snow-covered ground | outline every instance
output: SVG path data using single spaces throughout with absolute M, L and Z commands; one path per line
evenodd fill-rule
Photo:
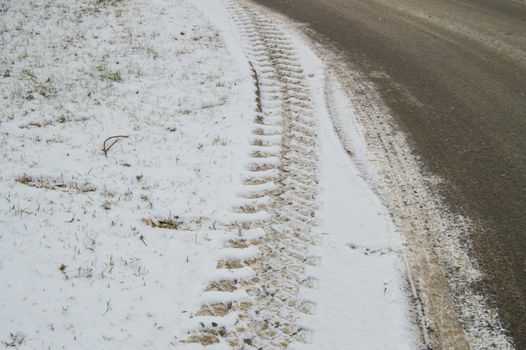
M 420 340 L 412 320 L 403 264 L 400 255 L 401 241 L 383 206 L 341 146 L 331 122 L 326 90 L 330 80 L 321 62 L 297 34 L 277 19 L 233 2 L 170 0 L 35 0 L 0 3 L 0 346 L 27 349 L 162 349 L 211 345 L 218 348 L 272 348 L 292 346 L 299 349 L 415 349 Z M 288 304 L 269 289 L 287 289 Z M 356 147 L 365 147 L 356 131 Z M 229 310 L 219 314 L 221 304 Z M 289 234 L 302 239 L 289 240 Z

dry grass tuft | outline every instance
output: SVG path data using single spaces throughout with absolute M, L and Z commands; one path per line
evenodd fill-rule
M 113 6 L 123 2 L 123 0 L 94 0 L 94 5 L 97 6 Z
M 28 186 L 38 188 L 53 190 L 71 191 L 79 193 L 92 192 L 96 191 L 95 186 L 88 183 L 79 184 L 75 182 L 65 182 L 62 180 L 49 178 L 45 178 L 41 177 L 37 178 L 24 174 L 15 179 L 15 181 Z
M 162 228 L 176 230 L 180 227 L 179 226 L 184 222 L 178 217 L 180 216 L 175 216 L 174 218 L 155 220 L 149 218 L 145 218 L 141 219 L 142 222 L 147 225 L 151 226 L 155 228 Z
M 24 335 L 20 333 L 10 333 L 10 339 L 2 342 L 6 348 L 11 348 L 9 347 L 16 348 L 17 348 L 23 344 L 25 340 L 26 339 Z

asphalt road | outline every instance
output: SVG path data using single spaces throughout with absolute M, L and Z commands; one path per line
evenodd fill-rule
M 518 349 L 526 349 L 526 2 L 510 0 L 255 0 L 298 21 L 308 23 L 309 27 L 345 53 L 345 57 L 357 68 L 371 77 L 401 126 L 407 131 L 417 151 L 422 156 L 430 170 L 446 179 L 446 197 L 452 206 L 481 223 L 484 229 L 478 230 L 473 239 L 474 253 L 486 277 L 481 287 L 498 308 L 504 325 L 512 336 Z M 389 78 L 375 79 L 377 72 L 385 73 Z

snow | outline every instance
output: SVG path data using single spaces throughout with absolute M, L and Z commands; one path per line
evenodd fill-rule
M 200 295 L 212 277 L 226 233 L 195 224 L 195 231 L 154 228 L 144 224 L 141 219 L 197 218 L 206 217 L 212 223 L 228 214 L 246 155 L 247 120 L 251 119 L 252 85 L 249 74 L 241 69 L 245 61 L 229 53 L 217 29 L 203 18 L 200 11 L 186 1 L 135 1 L 104 5 L 67 0 L 58 1 L 9 2 L 2 16 L 1 63 L 3 76 L 0 103 L 1 136 L 0 199 L 0 340 L 9 343 L 12 334 L 24 337 L 20 348 L 37 349 L 54 348 L 79 349 L 166 348 L 179 342 L 178 336 L 188 325 L 188 315 L 201 305 Z M 110 135 L 130 135 L 109 149 L 107 159 L 101 150 L 103 141 Z M 25 176 L 33 182 L 24 184 L 16 180 Z M 107 76 L 109 72 L 121 78 L 111 80 Z
M 301 35 L 296 34 L 297 43 L 305 66 L 312 77 L 311 82 L 319 122 L 320 154 L 320 181 L 321 193 L 319 197 L 322 240 L 313 253 L 320 257 L 320 266 L 311 269 L 311 273 L 319 280 L 317 288 L 304 291 L 308 298 L 316 302 L 316 313 L 302 321 L 314 331 L 312 343 L 298 348 L 306 349 L 415 349 L 420 342 L 415 326 L 411 318 L 406 279 L 406 268 L 403 261 L 402 239 L 393 224 L 386 209 L 364 178 L 363 169 L 374 171 L 374 164 L 364 156 L 358 157 L 349 157 L 348 151 L 358 155 L 367 147 L 359 124 L 353 123 L 355 111 L 345 98 L 340 87 L 334 79 L 329 76 L 323 64 L 303 41 Z M 330 113 L 340 113 L 339 117 L 349 121 L 343 134 L 348 138 L 348 143 L 343 145 Z
M 150 0 L 110 1 L 37 0 L 22 2 L 0 2 L 0 69 L 1 79 L 0 102 L 0 340 L 3 345 L 24 349 L 141 349 L 179 348 L 187 333 L 214 322 L 227 329 L 235 326 L 236 316 L 194 316 L 202 306 L 252 299 L 241 288 L 229 293 L 204 290 L 214 281 L 252 278 L 254 271 L 249 266 L 233 270 L 216 268 L 220 261 L 249 259 L 262 253 L 256 247 L 234 248 L 226 244 L 238 236 L 227 225 L 267 220 L 271 212 L 236 213 L 231 209 L 248 204 L 243 195 L 277 188 L 269 183 L 241 187 L 244 179 L 255 177 L 247 168 L 259 158 L 250 158 L 251 129 L 255 113 L 255 90 L 248 61 L 247 46 L 225 3 L 210 0 L 186 1 Z M 313 333 L 306 344 L 293 344 L 297 349 L 411 349 L 418 343 L 406 294 L 405 269 L 400 255 L 401 241 L 382 204 L 362 178 L 362 172 L 344 150 L 332 126 L 328 101 L 338 101 L 345 97 L 334 92 L 328 100 L 329 80 L 323 65 L 300 36 L 279 19 L 261 10 L 261 14 L 289 32 L 308 81 L 317 120 L 319 180 L 317 226 L 313 235 L 318 243 L 308 251 L 319 258 L 319 265 L 306 269 L 316 288 L 303 288 L 301 294 L 316 306 L 314 314 L 298 317 L 298 322 Z M 253 240 L 266 234 L 257 228 L 243 231 L 242 239 Z M 101 150 L 105 138 L 124 134 L 106 153 Z M 352 140 L 354 147 L 365 147 L 358 130 Z M 257 173 L 261 178 L 275 176 L 276 168 Z M 275 166 L 280 159 L 269 157 L 258 162 Z M 223 342 L 206 348 L 227 348 Z M 189 348 L 201 348 L 200 344 L 184 344 Z M 266 205 L 267 199 L 261 198 L 257 205 Z

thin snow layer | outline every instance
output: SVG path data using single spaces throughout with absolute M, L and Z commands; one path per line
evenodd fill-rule
M 320 266 L 311 269 L 311 273 L 319 279 L 317 289 L 303 291 L 305 295 L 316 302 L 316 314 L 303 319 L 305 326 L 314 330 L 312 342 L 297 349 L 415 349 L 419 343 L 418 333 L 410 312 L 411 308 L 407 293 L 406 278 L 406 268 L 403 262 L 402 242 L 385 207 L 369 186 L 354 162 L 342 145 L 330 117 L 331 103 L 344 103 L 344 95 L 329 91 L 328 76 L 321 62 L 306 45 L 298 34 L 296 40 L 306 71 L 311 77 L 311 88 L 318 119 L 320 185 L 319 201 L 321 205 L 319 216 L 322 226 L 318 229 L 324 237 L 312 253 L 320 257 Z M 367 147 L 357 124 L 352 134 L 354 148 Z M 355 113 L 350 108 L 347 113 Z
M 230 210 L 246 157 L 247 129 L 252 117 L 253 86 L 246 62 L 238 55 L 231 55 L 219 31 L 203 18 L 203 14 L 187 1 L 150 0 L 112 1 L 35 0 L 31 1 L 0 1 L 0 288 L 0 344 L 25 349 L 166 349 L 179 342 L 180 334 L 193 325 L 188 319 L 189 313 L 205 303 L 201 293 L 212 278 L 227 234 L 215 226 Z M 126 135 L 110 148 L 114 139 L 107 142 L 107 158 L 101 148 L 106 137 Z
M 342 148 L 334 131 L 329 123 L 320 123 L 321 149 L 320 155 L 321 165 L 321 183 L 322 192 L 320 196 L 322 207 L 320 216 L 324 225 L 321 232 L 326 234 L 321 244 L 314 252 L 321 257 L 319 269 L 313 271 L 320 279 L 318 288 L 307 295 L 313 300 L 317 300 L 317 312 L 310 326 L 316 330 L 312 345 L 306 348 L 319 349 L 330 343 L 330 349 L 414 349 L 414 329 L 409 319 L 409 307 L 403 278 L 405 267 L 398 255 L 401 251 L 401 242 L 391 223 L 385 209 L 361 177 L 356 168 Z
M 316 281 L 314 289 L 302 289 L 303 296 L 315 304 L 315 314 L 300 316 L 299 323 L 313 333 L 307 344 L 294 344 L 293 349 L 415 349 L 420 342 L 417 330 L 412 318 L 406 283 L 406 271 L 402 256 L 402 242 L 399 234 L 396 230 L 386 209 L 367 183 L 340 141 L 330 117 L 330 110 L 341 107 L 327 104 L 347 104 L 344 94 L 329 90 L 328 77 L 321 61 L 314 54 L 304 39 L 285 20 L 249 3 L 241 3 L 253 9 L 279 28 L 290 33 L 299 60 L 308 85 L 317 120 L 318 162 L 320 180 L 318 201 L 320 208 L 317 217 L 321 226 L 315 229 L 323 237 L 310 252 L 319 258 L 319 266 L 308 268 L 308 272 Z M 214 2 L 199 0 L 214 23 L 218 23 L 227 31 L 237 32 L 235 27 L 230 28 L 228 15 Z M 352 147 L 358 149 L 367 148 L 359 125 L 355 125 L 356 129 L 352 134 Z M 358 161 L 372 167 L 367 158 Z
M 223 249 L 234 233 L 224 224 L 236 219 L 231 207 L 238 206 L 242 180 L 247 172 L 249 138 L 254 117 L 255 89 L 246 57 L 238 40 L 237 30 L 221 3 L 210 0 L 189 1 L 147 0 L 75 0 L 0 2 L 0 73 L 2 77 L 0 93 L 0 340 L 4 346 L 26 349 L 163 349 L 180 346 L 187 330 L 214 323 L 229 329 L 237 322 L 232 315 L 191 317 L 192 313 L 206 305 L 247 299 L 245 291 L 224 292 L 204 291 L 211 282 L 235 278 L 250 279 L 254 271 L 248 267 L 232 271 L 216 268 L 218 261 L 256 256 L 256 249 Z M 309 344 L 294 344 L 300 349 L 410 349 L 416 342 L 404 288 L 404 267 L 397 253 L 401 243 L 384 209 L 341 146 L 330 122 L 324 67 L 298 35 L 294 39 L 317 116 L 319 153 L 319 213 L 321 239 L 311 252 L 319 257 L 320 264 L 307 270 L 316 280 L 315 288 L 301 290 L 305 297 L 316 305 L 314 314 L 301 316 L 299 321 L 313 333 Z M 244 232 L 257 238 L 262 232 Z M 196 4 L 211 18 L 209 23 Z M 198 344 L 190 344 L 187 348 L 203 348 Z M 206 348 L 224 348 L 224 343 Z M 275 19 L 285 30 L 287 25 Z

